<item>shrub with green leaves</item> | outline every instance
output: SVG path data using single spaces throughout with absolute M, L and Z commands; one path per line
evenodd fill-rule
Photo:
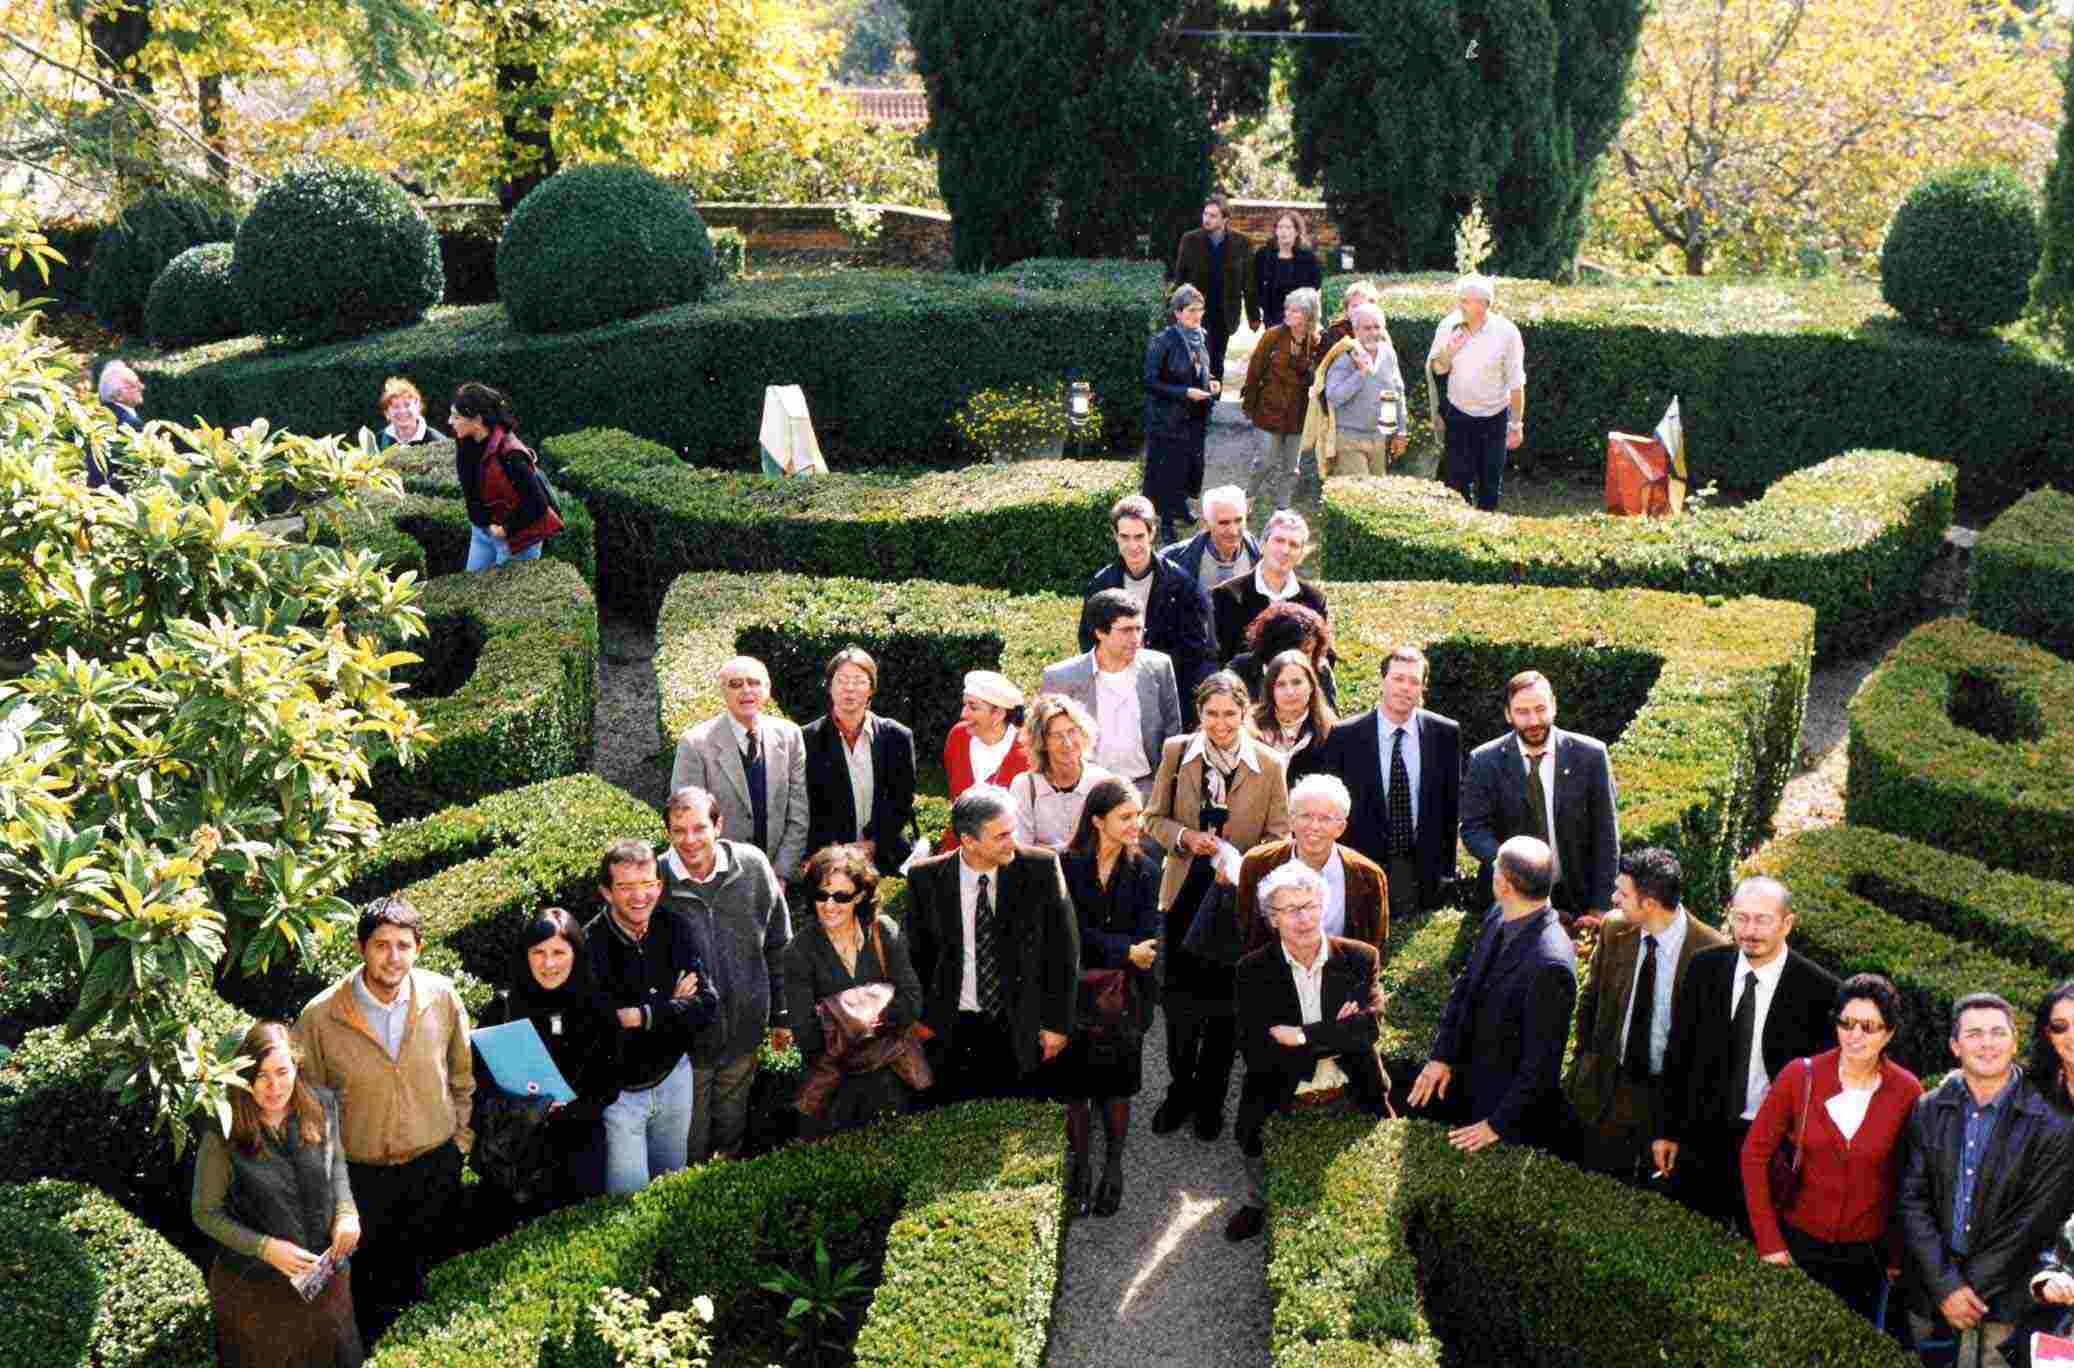
M 207 1361 L 213 1352 L 210 1297 L 202 1275 L 181 1253 L 100 1192 L 79 1184 L 46 1181 L 0 1188 L 0 1265 L 10 1272 L 0 1283 L 0 1319 L 7 1327 L 6 1361 L 15 1368 L 186 1368 Z
M 740 228 L 709 229 L 709 236 L 715 257 L 716 281 L 735 279 L 747 273 L 748 260 L 745 234 Z
M 708 231 L 687 192 L 638 167 L 624 164 L 588 164 L 561 171 L 527 194 L 507 221 L 497 251 L 497 293 L 514 326 L 524 333 L 568 332 L 698 301 L 721 277 Z
M 242 298 L 237 294 L 231 275 L 234 243 L 222 240 L 191 247 L 168 262 L 150 288 L 144 311 L 145 330 L 155 339 L 176 345 L 212 341 L 245 333 Z
M 1804 605 L 1757 599 L 1718 600 L 1654 592 L 1337 582 L 1324 584 L 1342 657 L 1337 677 L 1344 714 L 1373 704 L 1391 643 L 1419 641 L 1433 663 L 1429 705 L 1458 719 L 1467 743 L 1503 733 L 1502 684 L 1520 669 L 1537 668 L 1553 680 L 1568 724 L 1608 740 L 1620 789 L 1622 845 L 1666 845 L 1681 856 L 1692 906 L 1718 906 L 1735 860 L 1761 840 L 1794 761 L 1810 666 L 1814 613 Z M 662 744 L 672 745 L 688 727 L 723 710 L 717 667 L 735 653 L 756 656 L 771 671 L 774 706 L 799 718 L 824 707 L 823 665 L 837 648 L 856 641 L 881 662 L 876 709 L 913 726 L 923 755 L 933 754 L 956 717 L 963 673 L 996 668 L 1031 690 L 1046 664 L 1076 655 L 1080 599 L 913 581 L 897 584 L 819 576 L 686 574 L 671 587 L 657 629 Z
M 374 172 L 316 159 L 301 161 L 264 188 L 237 234 L 233 273 L 250 331 L 300 347 L 415 322 L 443 297 L 444 279 L 437 234 L 426 216 L 392 179 Z M 364 394 L 379 392 L 379 383 L 364 389 Z
M 1894 215 L 1881 250 L 1880 276 L 1883 298 L 1903 317 L 1919 328 L 1950 334 L 1980 333 L 2011 323 L 2023 315 L 2041 250 L 2036 201 L 2032 192 L 2008 167 L 1976 164 L 1930 175 L 1911 192 Z
M 2066 659 L 2074 659 L 2074 494 L 2043 488 L 2026 495 L 1985 529 L 1974 547 L 1970 565 L 1969 615 L 1989 629 L 2032 640 Z
M 2074 665 L 2037 647 L 1962 619 L 1946 618 L 1923 625 L 1899 643 L 1851 699 L 1847 821 L 1904 835 L 1950 852 L 2047 878 L 2074 882 Z
M 87 294 L 98 317 L 107 326 L 121 332 L 135 332 L 146 324 L 148 297 L 159 274 L 173 260 L 195 245 L 231 240 L 239 230 L 238 220 L 228 207 L 172 192 L 158 190 L 124 209 L 102 229 L 93 249 Z
M 1327 485 L 1322 538 L 1331 548 L 1334 574 L 1357 579 L 1428 577 L 1460 582 L 1652 588 L 1700 594 L 1749 595 L 1806 602 L 1816 611 L 1818 650 L 1828 657 L 1877 641 L 1892 621 L 1913 612 L 1922 569 L 1939 551 L 1952 515 L 1955 474 L 1952 465 L 1894 453 L 1856 452 L 1787 476 L 1755 503 L 1658 519 L 1606 515 L 1491 518 L 1472 509 L 1451 491 L 1431 481 L 1391 476 L 1340 477 Z

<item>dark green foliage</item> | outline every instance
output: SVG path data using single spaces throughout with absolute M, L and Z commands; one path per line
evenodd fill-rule
M 502 1243 L 435 1268 L 428 1301 L 410 1311 L 383 1342 L 371 1368 L 437 1364 L 461 1368 L 539 1361 L 563 1368 L 611 1368 L 612 1357 L 591 1330 L 587 1313 L 602 1288 L 657 1288 L 668 1307 L 708 1294 L 716 1301 L 715 1340 L 721 1345 L 765 1332 L 786 1307 L 755 1288 L 770 1262 L 802 1267 L 819 1239 L 839 1266 L 860 1259 L 880 1269 L 878 1287 L 856 1345 L 856 1362 L 869 1368 L 955 1364 L 962 1368 L 1016 1368 L 1042 1358 L 1060 1261 L 1059 1145 L 1055 1110 L 1028 1104 L 992 1103 L 963 1106 L 738 1163 L 703 1166 L 665 1178 L 631 1197 L 590 1203 L 531 1225 Z
M 654 442 L 610 430 L 590 430 L 548 439 L 541 454 L 555 481 L 594 510 L 602 530 L 600 595 L 606 601 L 651 619 L 672 580 L 692 570 L 787 571 L 860 576 L 890 583 L 923 576 L 953 582 L 1074 591 L 1114 553 L 1106 519 L 1108 506 L 1137 487 L 1131 468 L 1114 462 L 1043 462 L 974 466 L 951 472 L 894 471 L 784 479 L 694 469 Z
M 528 193 L 508 218 L 496 254 L 498 294 L 514 326 L 525 333 L 566 332 L 700 300 L 720 276 L 711 241 L 688 193 L 639 168 L 622 164 L 590 164 L 559 172 Z
M 1423 643 L 1434 665 L 1430 706 L 1461 721 L 1466 742 L 1498 735 L 1503 682 L 1522 668 L 1539 668 L 1554 681 L 1569 722 L 1612 743 L 1624 847 L 1661 843 L 1677 851 L 1686 869 L 1688 903 L 1702 909 L 1718 906 L 1734 862 L 1761 839 L 1794 761 L 1809 668 L 1814 613 L 1803 605 L 1756 599 L 1725 601 L 1659 593 L 1399 583 L 1327 583 L 1339 651 L 1341 711 L 1350 714 L 1374 703 L 1389 644 L 1405 638 Z M 676 581 L 663 605 L 657 631 L 663 745 L 722 709 L 717 667 L 735 653 L 754 654 L 771 670 L 775 705 L 795 717 L 809 717 L 825 706 L 821 671 L 834 649 L 861 643 L 882 665 L 876 709 L 913 727 L 922 755 L 934 756 L 956 715 L 963 672 L 996 668 L 1033 692 L 1045 665 L 1077 654 L 1078 596 L 1030 596 L 952 585 L 779 575 L 689 574 Z
M 1496 236 L 1496 252 L 1485 268 L 1505 275 L 1554 277 L 1569 272 L 1583 234 L 1586 203 L 1600 158 L 1621 124 L 1627 80 L 1645 7 L 1636 0 L 1604 0 L 1556 5 L 1543 0 L 1418 0 L 1391 6 L 1358 5 L 1346 0 L 1307 0 L 1302 9 L 1310 29 L 1363 32 L 1366 41 L 1302 43 L 1292 93 L 1300 177 L 1323 186 L 1331 216 L 1365 263 L 1392 270 L 1452 268 L 1456 222 L 1479 194 Z
M 27 258 L 12 268 L 0 257 L 0 289 L 14 290 L 21 298 L 49 298 L 57 308 L 67 308 L 87 302 L 91 263 L 96 243 L 106 225 L 97 221 L 48 222 L 37 226 L 47 242 L 64 257 L 63 263 L 49 263 L 47 280 Z
M 1985 332 L 2020 318 L 2041 256 L 2036 201 L 2029 188 L 2007 168 L 1982 164 L 1934 174 L 1918 185 L 1897 209 L 1881 251 L 1880 275 L 1883 298 L 1916 327 L 1957 335 Z
M 836 70 L 838 79 L 846 84 L 869 86 L 896 84 L 911 71 L 905 9 L 900 0 L 848 0 L 841 10 L 841 25 L 847 29 Z
M 192 197 L 162 191 L 152 193 L 125 209 L 101 231 L 94 247 L 88 285 L 89 300 L 103 325 L 120 332 L 135 332 L 144 326 L 147 300 L 155 279 L 169 262 L 196 244 L 229 240 L 240 230 L 235 216 L 225 208 Z
M 708 230 L 715 258 L 716 281 L 736 279 L 747 272 L 747 258 L 746 237 L 739 227 Z
M 2031 286 L 2031 300 L 2044 325 L 2063 352 L 2074 351 L 2074 72 L 2062 65 L 2063 111 L 2055 159 L 2046 179 L 2041 224 L 2041 251 L 2038 272 Z
M 394 181 L 369 171 L 314 159 L 301 162 L 266 186 L 238 233 L 233 272 L 251 331 L 299 347 L 414 322 L 441 299 L 444 285 L 437 234 L 423 213 Z
M 1861 688 L 1850 704 L 1850 776 L 1846 812 L 1848 822 L 1883 829 L 1991 864 L 2061 881 L 2074 881 L 2074 664 L 1961 619 L 1947 618 L 1924 625 L 1902 641 Z
M 1584 1172 L 1524 1146 L 1499 1146 L 1472 1156 L 1450 1146 L 1444 1127 L 1427 1121 L 1370 1121 L 1314 1114 L 1275 1118 L 1268 1131 L 1270 1221 L 1267 1278 L 1274 1309 L 1270 1348 L 1275 1368 L 1396 1368 L 1417 1363 L 1548 1364 L 1588 1361 L 1596 1368 L 1702 1363 L 1720 1368 L 1904 1368 L 1914 1359 L 1802 1274 L 1761 1264 L 1746 1243 L 1663 1197 Z
M 1750 862 L 1748 872 L 1776 876 L 1794 889 L 1794 947 L 1840 976 L 1875 971 L 1891 978 L 1903 996 L 1905 1022 L 1888 1048 L 1901 1063 L 1922 1075 L 1949 1070 L 1952 1003 L 1970 992 L 1989 990 L 2002 994 L 2018 1008 L 2020 1036 L 2028 1036 L 2027 1016 L 2051 984 L 2074 974 L 2074 886 L 1996 869 L 1959 855 L 1869 827 L 1849 825 L 1806 830 L 1773 844 Z
M 1747 594 L 1809 603 L 1816 610 L 1818 651 L 1825 657 L 1862 648 L 1915 608 L 1915 586 L 1951 521 L 1955 473 L 1951 465 L 1893 453 L 1859 452 L 1841 456 L 1785 478 L 1756 503 L 1666 519 L 1611 517 L 1512 518 L 1496 529 L 1452 492 L 1430 481 L 1398 477 L 1337 478 L 1329 484 L 1321 538 L 1332 548 L 1334 573 L 1356 579 L 1432 578 L 1460 582 L 1656 588 L 1698 594 Z
M 227 240 L 193 246 L 171 260 L 152 285 L 145 306 L 145 327 L 150 336 L 162 342 L 181 345 L 243 335 L 245 331 L 241 300 L 234 287 L 231 272 L 234 246 Z
M 99 1191 L 76 1183 L 44 1181 L 0 1188 L 0 1267 L 9 1271 L 0 1281 L 0 1322 L 6 1325 L 5 1361 L 13 1368 L 187 1368 L 208 1361 L 213 1352 L 210 1299 L 202 1274 L 180 1252 Z
M 1972 618 L 1994 631 L 2027 638 L 2067 659 L 2074 660 L 2074 495 L 2043 488 L 2026 495 L 1994 521 L 1980 536 L 1971 557 L 1969 611 Z
M 479 379 L 511 394 L 528 442 L 588 427 L 621 428 L 683 452 L 692 465 L 755 469 L 765 386 L 786 381 L 802 385 L 823 450 L 838 471 L 862 465 L 964 465 L 949 419 L 974 391 L 1019 383 L 1052 383 L 1073 372 L 1093 383 L 1113 449 L 1132 452 L 1142 433 L 1142 363 L 1161 273 L 1155 263 L 1099 262 L 1024 280 L 1016 271 L 984 277 L 869 271 L 731 282 L 704 301 L 575 334 L 522 334 L 492 307 L 444 311 L 416 329 L 303 353 L 264 352 L 256 341 L 142 366 L 154 412 L 197 414 L 227 426 L 265 415 L 278 426 L 306 433 L 352 432 L 368 422 L 371 398 L 390 374 L 408 375 L 428 395 L 443 396 L 464 380 Z

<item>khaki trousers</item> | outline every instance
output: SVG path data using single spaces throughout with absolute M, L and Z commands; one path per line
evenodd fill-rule
M 1364 475 L 1381 475 L 1386 473 L 1388 437 L 1354 437 L 1340 434 L 1335 442 L 1333 476 Z

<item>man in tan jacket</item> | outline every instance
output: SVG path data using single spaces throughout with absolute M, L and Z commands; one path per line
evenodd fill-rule
M 377 901 L 361 914 L 356 932 L 364 965 L 310 1001 L 296 1023 L 308 1081 L 337 1092 L 341 1137 L 364 1234 L 355 1258 L 356 1310 L 364 1341 L 370 1344 L 406 1306 L 424 1297 L 426 1267 L 448 1251 L 463 1157 L 473 1138 L 469 1125 L 475 1087 L 467 1012 L 448 978 L 413 968 L 422 943 L 422 917 L 406 900 L 394 897 Z

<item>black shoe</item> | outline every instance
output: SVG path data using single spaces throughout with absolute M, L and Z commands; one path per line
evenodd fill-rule
M 1071 1154 L 1067 1182 L 1067 1198 L 1070 1207 L 1075 1214 L 1083 1216 L 1088 1215 L 1092 1208 L 1091 1186 L 1092 1182 L 1091 1166 L 1086 1153 Z
M 1154 1135 L 1167 1135 L 1177 1131 L 1188 1117 L 1192 1109 L 1187 1099 L 1171 1092 L 1156 1110 L 1151 1121 L 1151 1130 Z
M 1092 1207 L 1092 1214 L 1097 1217 L 1107 1218 L 1113 1216 L 1119 1210 L 1123 1194 L 1124 1182 L 1120 1169 L 1112 1168 L 1105 1171 Z
M 1225 1238 L 1232 1243 L 1241 1243 L 1259 1236 L 1265 1228 L 1266 1208 L 1242 1205 L 1226 1225 Z
M 1197 1111 L 1194 1122 L 1194 1133 L 1199 1139 L 1207 1142 L 1217 1140 L 1223 1132 L 1224 1118 L 1221 1107 L 1214 1109 L 1205 1109 Z

